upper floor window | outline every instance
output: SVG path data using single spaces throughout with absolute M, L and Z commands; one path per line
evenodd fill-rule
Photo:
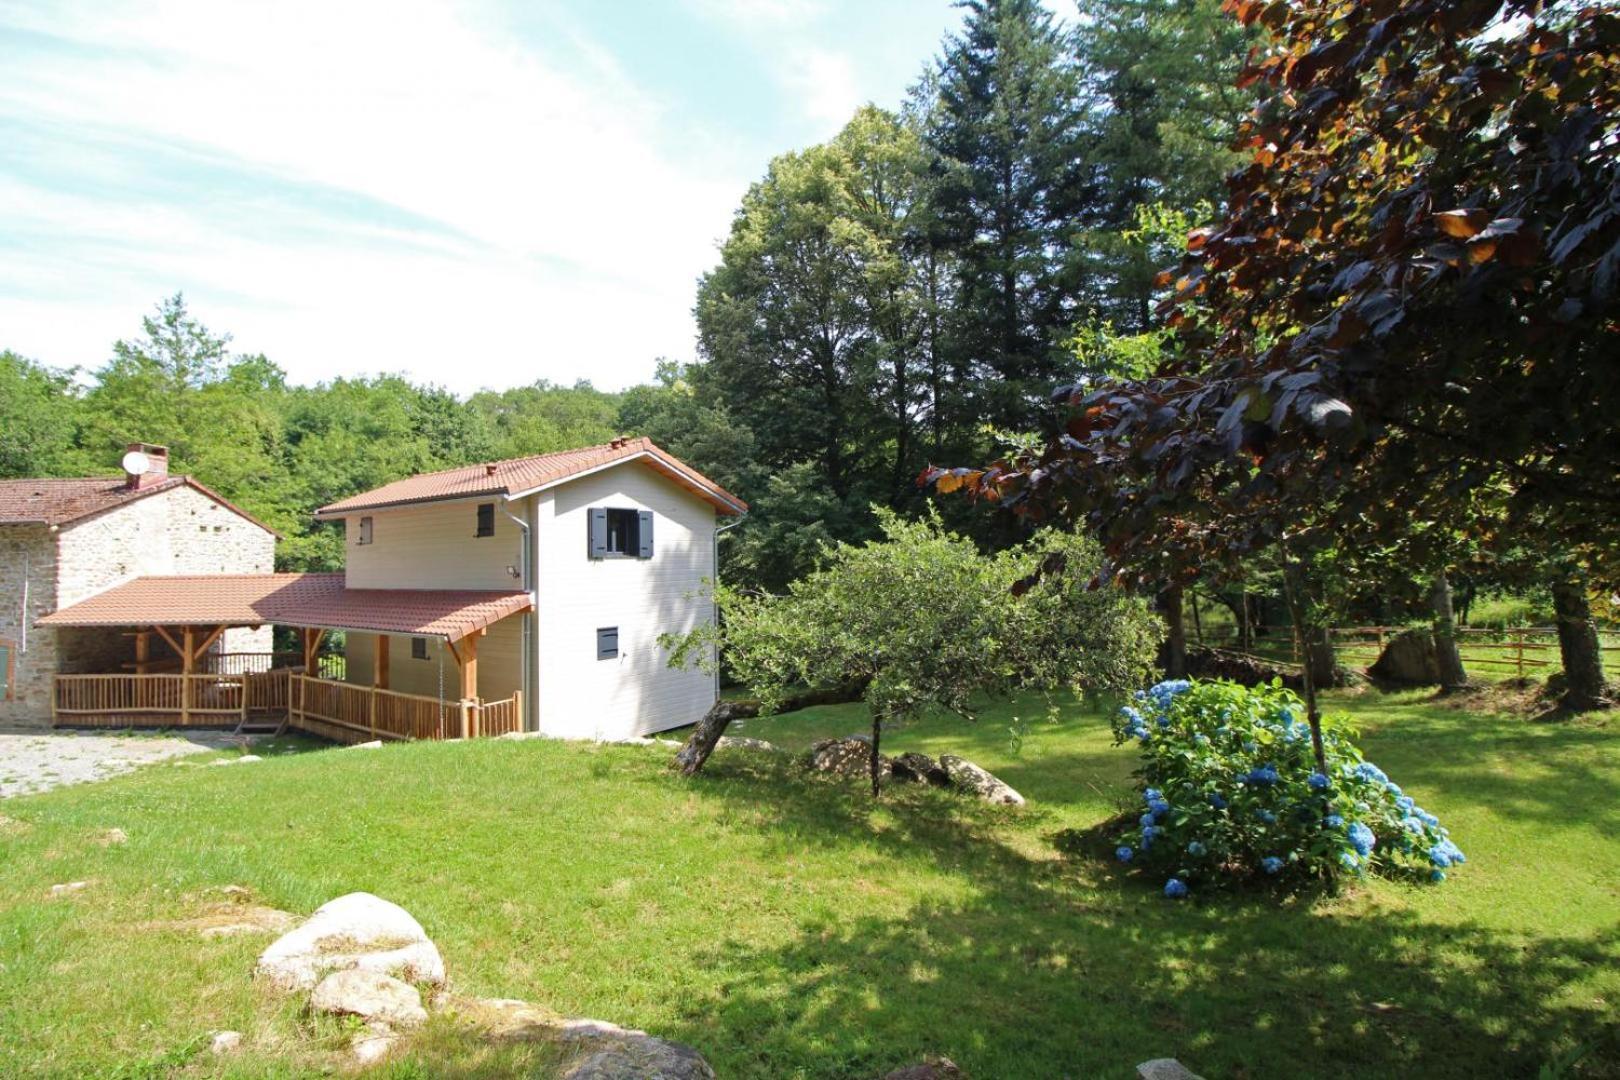
M 427 639 L 420 637 L 413 637 L 411 640 L 411 655 L 413 659 L 424 660 L 428 659 Z
M 373 518 L 369 516 L 360 517 L 358 525 L 357 544 L 362 545 L 370 545 L 373 541 Z
M 590 558 L 651 558 L 653 554 L 653 514 L 649 511 L 625 508 L 598 507 L 588 510 L 588 552 Z
M 489 537 L 494 535 L 495 529 L 495 505 L 491 503 L 477 505 L 477 518 L 476 537 Z

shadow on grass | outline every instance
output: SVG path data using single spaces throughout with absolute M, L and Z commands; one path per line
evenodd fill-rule
M 1173 1055 L 1209 1076 L 1527 1076 L 1572 1047 L 1591 1045 L 1581 1076 L 1620 1076 L 1620 1050 L 1612 1006 L 1571 986 L 1620 963 L 1620 923 L 1593 937 L 1526 938 L 1473 924 L 1435 924 L 1399 907 L 1234 895 L 1177 905 L 1092 859 L 1032 858 L 1007 843 L 1008 812 L 923 789 L 891 789 L 876 809 L 852 781 L 787 782 L 786 767 L 753 756 L 722 761 L 693 788 L 706 798 L 742 804 L 761 828 L 777 833 L 785 856 L 806 845 L 874 847 L 900 872 L 913 865 L 947 871 L 966 888 L 915 906 L 903 916 L 805 922 L 791 941 L 763 946 L 727 938 L 721 926 L 710 949 L 686 961 L 732 973 L 718 1000 L 692 1009 L 673 1036 L 702 1047 L 735 1075 L 875 1076 L 932 1052 L 951 1056 L 977 1077 L 1128 1076 L 1135 1061 Z
M 1620 827 L 1620 727 L 1589 719 L 1549 726 L 1525 717 L 1497 715 L 1431 717 L 1418 710 L 1396 705 L 1375 713 L 1377 727 L 1361 740 L 1369 755 L 1406 788 L 1438 792 L 1441 796 L 1487 806 L 1500 815 L 1568 826 L 1574 807 L 1579 807 L 1578 819 L 1608 831 Z

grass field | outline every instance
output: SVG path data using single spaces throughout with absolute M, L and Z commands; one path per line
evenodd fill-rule
M 1012 707 L 992 709 L 975 725 L 935 718 L 887 736 L 885 749 L 961 752 L 996 772 L 1031 799 L 1022 811 L 992 808 L 937 791 L 895 788 L 874 806 L 857 783 L 808 778 L 773 755 L 723 750 L 696 782 L 670 775 L 663 750 L 528 741 L 398 745 L 371 752 L 310 751 L 307 743 L 257 764 L 219 770 L 167 764 L 116 781 L 0 802 L 0 995 L 0 1076 L 319 1075 L 345 1034 L 256 987 L 249 974 L 265 938 L 203 940 L 161 925 L 188 915 L 219 885 L 245 884 L 265 903 L 303 913 L 346 891 L 366 889 L 405 905 L 438 941 L 459 992 L 516 997 L 641 1028 L 699 1047 L 723 1077 L 871 1077 L 932 1052 L 949 1055 L 977 1078 L 1124 1077 L 1144 1058 L 1175 1055 L 1206 1076 L 1533 1076 L 1562 1057 L 1584 1055 L 1566 1075 L 1620 1077 L 1620 730 L 1600 717 L 1547 726 L 1433 706 L 1421 695 L 1335 699 L 1359 718 L 1369 754 L 1450 826 L 1471 861 L 1439 888 L 1377 882 L 1337 897 L 1228 896 L 1175 903 L 1088 853 L 1065 854 L 1064 831 L 1091 827 L 1127 805 L 1132 753 L 1111 746 L 1101 712 L 1072 707 L 1054 724 L 1027 702 L 1027 731 L 1015 753 Z M 526 1060 L 491 1055 L 434 1027 L 382 1076 L 502 1075 Z M 842 706 L 746 724 L 744 732 L 794 746 L 865 727 L 859 710 Z M 218 1028 L 247 1032 L 246 1053 L 224 1065 L 197 1048 Z M 71 898 L 47 899 L 50 884 L 90 880 Z M 95 842 L 111 826 L 129 833 L 122 846 Z

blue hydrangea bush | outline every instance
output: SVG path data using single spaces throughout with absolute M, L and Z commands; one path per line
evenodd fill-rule
M 1466 861 L 1444 827 L 1375 765 L 1364 760 L 1343 720 L 1323 721 L 1326 772 L 1318 771 L 1301 699 L 1278 683 L 1248 688 L 1231 682 L 1177 680 L 1159 683 L 1120 710 L 1114 722 L 1116 744 L 1137 743 L 1140 749 L 1141 814 L 1118 837 L 1115 858 L 1159 877 L 1166 897 L 1183 898 L 1196 888 L 1246 880 L 1285 882 L 1331 881 L 1370 873 L 1444 880 L 1446 869 Z

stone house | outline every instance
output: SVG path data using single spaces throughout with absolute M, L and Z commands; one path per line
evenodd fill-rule
M 35 625 L 45 616 L 137 578 L 179 575 L 264 574 L 273 570 L 276 533 L 189 476 L 169 476 L 167 449 L 136 443 L 125 457 L 126 474 L 120 477 L 0 480 L 0 726 L 49 726 L 53 675 L 69 673 L 134 670 L 138 648 L 150 650 L 148 668 L 161 671 L 165 662 L 161 642 L 137 641 L 138 635 L 117 627 L 55 627 Z M 270 626 L 231 628 L 212 647 L 221 653 L 271 653 Z

